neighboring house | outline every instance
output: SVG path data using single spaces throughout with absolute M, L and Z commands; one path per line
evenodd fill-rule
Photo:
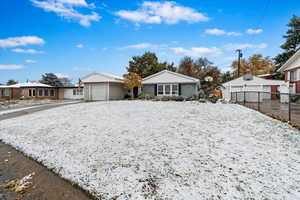
M 29 82 L 25 83 L 20 83 L 12 85 L 1 85 L 0 88 L 0 99 L 10 100 L 27 99 L 57 99 L 58 95 L 57 88 L 55 88 L 51 86 L 37 82 Z
M 84 99 L 87 100 L 93 101 L 106 100 L 115 100 L 124 99 L 125 95 L 127 91 L 124 87 L 124 79 L 121 77 L 119 77 L 112 75 L 102 73 L 94 72 L 82 78 L 81 79 L 84 85 Z
M 278 69 L 279 72 L 283 72 L 285 75 L 285 82 L 290 83 L 292 93 L 300 93 L 300 50 L 298 50 L 287 62 Z
M 25 83 L 20 83 L 12 85 L 0 85 L 0 99 L 9 100 L 30 99 L 82 99 L 84 98 L 84 94 L 83 87 L 59 87 L 59 88 L 37 82 L 29 82 Z
M 269 100 L 271 100 L 278 99 L 276 94 L 274 93 L 280 92 L 282 88 L 286 87 L 286 85 L 284 81 L 276 80 L 272 80 L 260 78 L 256 76 L 254 76 L 250 74 L 246 74 L 246 75 L 240 77 L 236 79 L 230 81 L 223 84 L 222 93 L 224 99 L 228 101 L 232 100 L 237 98 L 240 101 L 244 101 L 244 93 L 242 92 L 245 92 L 245 100 L 248 102 L 258 102 L 259 95 L 258 97 L 258 92 L 262 92 L 259 94 L 260 96 L 260 101 L 268 99 Z M 232 96 L 231 93 L 233 92 L 240 92 Z
M 200 83 L 199 79 L 198 79 L 188 76 L 174 72 L 168 71 L 169 70 L 164 70 L 157 73 L 147 77 L 142 80 L 143 85 L 141 89 L 141 93 L 148 94 L 156 96 L 182 96 L 187 97 L 198 96 L 198 92 L 200 87 Z

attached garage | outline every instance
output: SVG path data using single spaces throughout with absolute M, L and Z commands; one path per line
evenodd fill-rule
M 84 100 L 95 101 L 115 100 L 119 100 L 124 98 L 126 90 L 125 91 L 123 83 L 123 79 L 124 78 L 111 75 L 100 73 L 95 72 L 91 74 L 82 78 L 82 81 L 84 85 Z

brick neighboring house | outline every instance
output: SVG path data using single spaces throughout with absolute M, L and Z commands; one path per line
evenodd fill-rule
M 53 87 L 48 85 L 36 82 L 28 82 L 26 83 L 20 83 L 12 85 L 1 85 L 0 88 L 0 99 L 8 100 L 29 99 L 58 99 L 58 88 Z
M 285 75 L 285 82 L 286 82 L 290 83 L 291 91 L 291 93 L 299 93 L 300 95 L 300 50 L 298 50 L 287 62 L 278 69 L 279 72 L 283 72 Z

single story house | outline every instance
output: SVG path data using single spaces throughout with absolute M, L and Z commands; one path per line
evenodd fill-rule
M 245 100 L 248 102 L 258 102 L 258 92 L 261 92 L 260 97 L 260 101 L 265 100 L 272 100 L 277 99 L 277 95 L 274 93 L 280 92 L 282 88 L 286 87 L 286 85 L 284 81 L 278 80 L 272 80 L 260 78 L 256 76 L 249 74 L 245 74 L 245 75 L 230 81 L 223 84 L 222 85 L 222 94 L 223 98 L 227 101 L 234 100 L 237 98 L 238 101 L 244 101 L 244 93 L 242 92 L 246 92 L 245 95 Z M 230 94 L 233 92 L 240 92 L 235 95 L 233 96 Z
M 1 85 L 0 88 L 0 99 L 10 100 L 27 99 L 58 99 L 58 93 L 57 88 L 55 88 L 51 86 L 37 82 L 29 82 L 25 83 L 20 83 L 12 85 Z
M 84 85 L 84 99 L 87 100 L 93 101 L 108 100 L 117 100 L 124 99 L 125 95 L 127 91 L 124 87 L 124 79 L 121 77 L 116 76 L 102 73 L 94 72 L 82 78 L 81 79 Z
M 199 79 L 198 79 L 178 73 L 166 70 L 164 70 L 147 77 L 142 80 L 143 85 L 140 92 L 144 93 L 145 94 L 149 94 L 155 96 L 182 96 L 187 97 L 198 96 L 198 92 L 200 87 L 200 83 Z
M 285 75 L 285 82 L 290 84 L 290 88 L 291 88 L 290 92 L 293 93 L 300 93 L 300 50 L 298 50 L 287 62 L 278 69 L 278 71 L 284 73 Z
M 84 97 L 83 90 L 83 86 L 77 87 L 53 87 L 49 85 L 40 83 L 38 82 L 28 82 L 24 83 L 20 83 L 12 85 L 0 85 L 0 99 L 9 100 L 30 99 L 83 99 Z
M 149 94 L 155 96 L 182 96 L 187 97 L 198 96 L 198 92 L 200 85 L 199 79 L 166 70 L 164 70 L 157 73 L 147 77 L 142 80 L 143 86 L 131 90 L 125 89 L 124 84 L 124 78 L 112 75 L 101 73 L 95 72 L 88 75 L 80 79 L 84 85 L 84 99 L 87 100 L 97 101 L 102 100 L 117 100 L 124 99 L 126 94 L 130 94 L 136 96 L 141 93 L 145 94 Z

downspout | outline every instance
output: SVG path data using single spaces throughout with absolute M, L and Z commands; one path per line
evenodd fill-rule
M 109 95 L 110 95 L 109 90 L 109 82 L 108 80 L 108 84 L 107 89 L 108 87 L 107 96 L 108 96 L 107 101 L 109 101 L 110 100 Z

